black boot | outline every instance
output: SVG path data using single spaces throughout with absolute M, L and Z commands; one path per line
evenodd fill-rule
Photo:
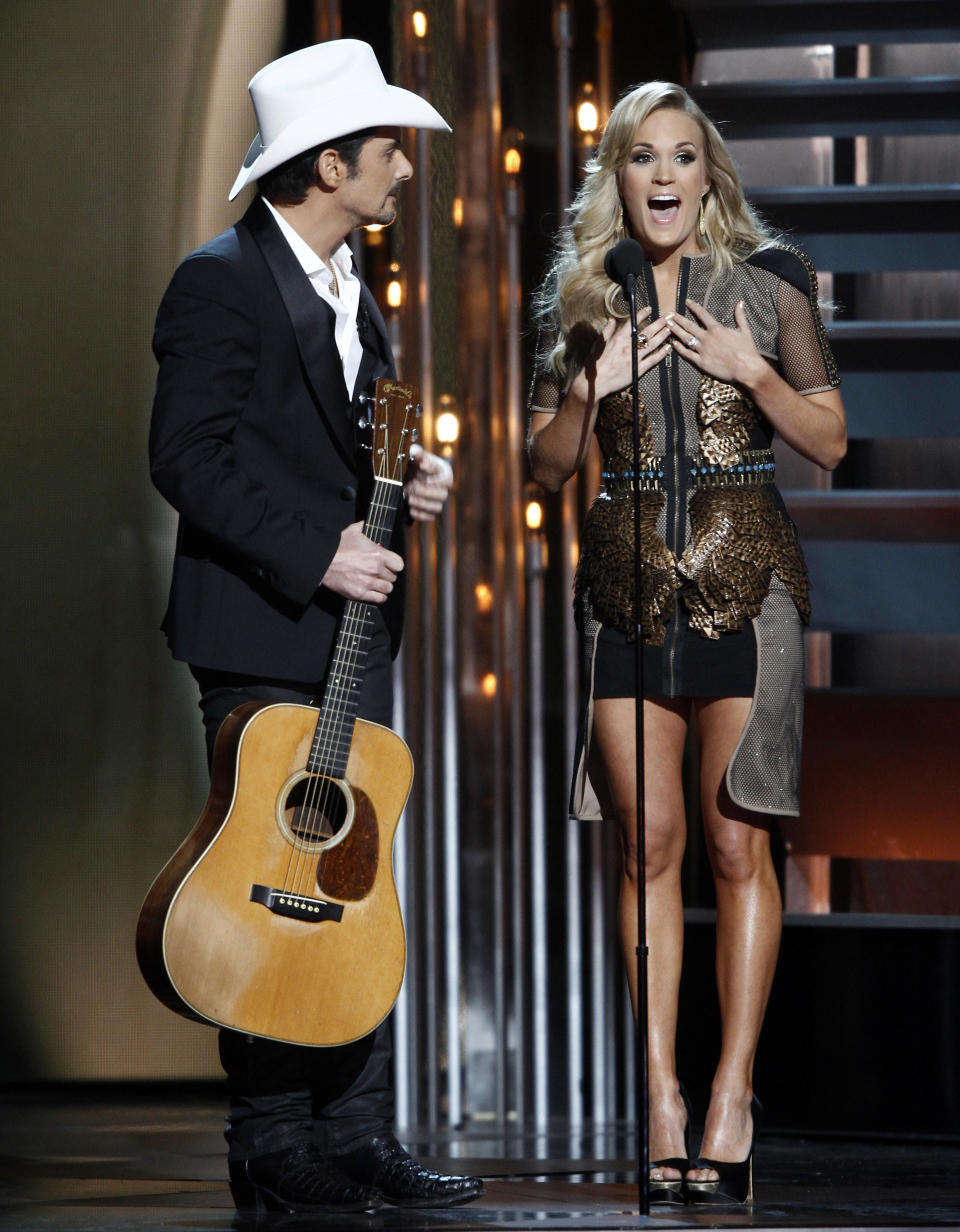
M 335 1157 L 334 1164 L 352 1180 L 376 1188 L 384 1200 L 392 1204 L 425 1207 L 448 1207 L 472 1201 L 483 1193 L 483 1184 L 478 1177 L 445 1175 L 425 1168 L 410 1156 L 391 1133 L 372 1139 L 360 1147 L 346 1154 Z
M 314 1143 L 304 1142 L 286 1150 L 274 1152 L 243 1161 L 229 1163 L 230 1187 L 237 1208 L 242 1210 L 301 1212 L 352 1212 L 377 1209 L 381 1204 L 381 1196 L 375 1189 L 358 1183 L 324 1158 Z

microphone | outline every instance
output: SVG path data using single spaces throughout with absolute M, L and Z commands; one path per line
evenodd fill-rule
M 604 258 L 604 271 L 611 280 L 620 284 L 629 293 L 629 283 L 642 272 L 645 257 L 641 245 L 634 239 L 626 238 L 607 251 Z

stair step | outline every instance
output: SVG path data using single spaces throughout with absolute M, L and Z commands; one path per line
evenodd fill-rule
M 767 188 L 760 187 L 747 190 L 747 197 L 774 226 L 785 229 L 788 239 L 806 251 L 818 269 L 845 272 L 959 269 L 960 265 L 960 185 L 935 185 L 930 184 Z
M 849 369 L 870 370 L 894 368 L 907 371 L 930 370 L 950 371 L 960 369 L 960 320 L 919 320 L 915 321 L 832 321 L 827 323 L 827 331 L 841 366 Z
M 785 490 L 782 496 L 803 540 L 841 540 L 940 543 L 960 544 L 960 491 L 925 491 L 833 489 L 829 490 Z
M 705 50 L 756 47 L 906 43 L 960 42 L 960 9 L 955 0 L 838 0 L 826 4 L 815 0 L 738 0 L 737 4 L 719 0 L 674 0 L 674 7 L 687 18 L 698 46 Z
M 916 371 L 878 366 L 877 371 L 856 370 L 841 362 L 842 393 L 847 419 L 848 437 L 852 440 L 935 438 L 943 439 L 960 436 L 960 369 L 952 372 L 922 370 Z
M 920 77 L 793 79 L 690 85 L 690 92 L 711 118 L 724 125 L 724 136 L 729 140 L 826 135 L 838 137 L 960 133 L 960 76 L 939 75 Z
M 828 321 L 827 329 L 843 382 L 841 388 L 847 413 L 849 437 L 856 439 L 915 437 L 943 438 L 960 435 L 960 321 Z
M 808 539 L 804 548 L 812 584 L 813 617 L 810 628 L 814 630 L 859 634 L 901 633 L 960 636 L 960 545 L 955 542 L 894 542 L 876 539 L 866 544 L 860 540 Z

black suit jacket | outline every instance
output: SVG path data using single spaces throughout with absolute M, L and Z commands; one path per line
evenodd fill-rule
M 317 682 L 325 672 L 342 607 L 340 598 L 318 586 L 337 549 L 341 529 L 364 515 L 368 468 L 359 463 L 354 427 L 360 410 L 356 399 L 378 376 L 395 374 L 383 319 L 367 287 L 362 287 L 358 321 L 364 353 L 351 407 L 334 338 L 334 314 L 316 293 L 260 197 L 240 222 L 187 257 L 176 271 L 160 305 L 153 342 L 159 368 L 150 432 L 150 471 L 157 488 L 180 514 L 170 599 L 163 625 L 173 656 L 200 666 L 251 675 Z M 384 611 L 396 647 L 399 635 L 401 597 L 397 586 Z

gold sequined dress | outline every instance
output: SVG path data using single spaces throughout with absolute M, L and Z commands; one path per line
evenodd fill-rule
M 718 687 L 726 660 L 742 662 L 748 650 L 753 698 L 752 712 L 726 777 L 734 801 L 763 812 L 796 814 L 803 690 L 802 624 L 810 618 L 809 583 L 799 540 L 774 482 L 771 426 L 742 390 L 710 378 L 675 353 L 640 377 L 640 468 L 634 477 L 632 404 L 629 388 L 605 397 L 599 405 L 595 430 L 603 458 L 603 486 L 584 522 L 576 581 L 578 616 L 583 635 L 586 708 L 581 736 L 582 754 L 572 807 L 576 816 L 597 816 L 601 812 L 588 776 L 594 662 L 600 629 L 615 630 L 631 641 L 635 636 L 633 489 L 639 486 L 642 562 L 640 616 L 644 645 L 644 693 L 651 697 L 740 695 L 752 689 Z M 637 283 L 638 309 L 650 304 L 653 319 L 691 299 L 706 306 L 722 324 L 734 327 L 734 306 L 742 299 L 755 343 L 788 383 L 805 395 L 836 387 L 840 382 L 819 314 L 815 271 L 802 252 L 772 245 L 735 264 L 731 274 L 712 280 L 708 256 L 682 258 L 676 305 L 658 305 L 652 267 L 647 265 Z M 555 411 L 565 391 L 548 369 L 536 376 L 531 396 L 531 410 Z

